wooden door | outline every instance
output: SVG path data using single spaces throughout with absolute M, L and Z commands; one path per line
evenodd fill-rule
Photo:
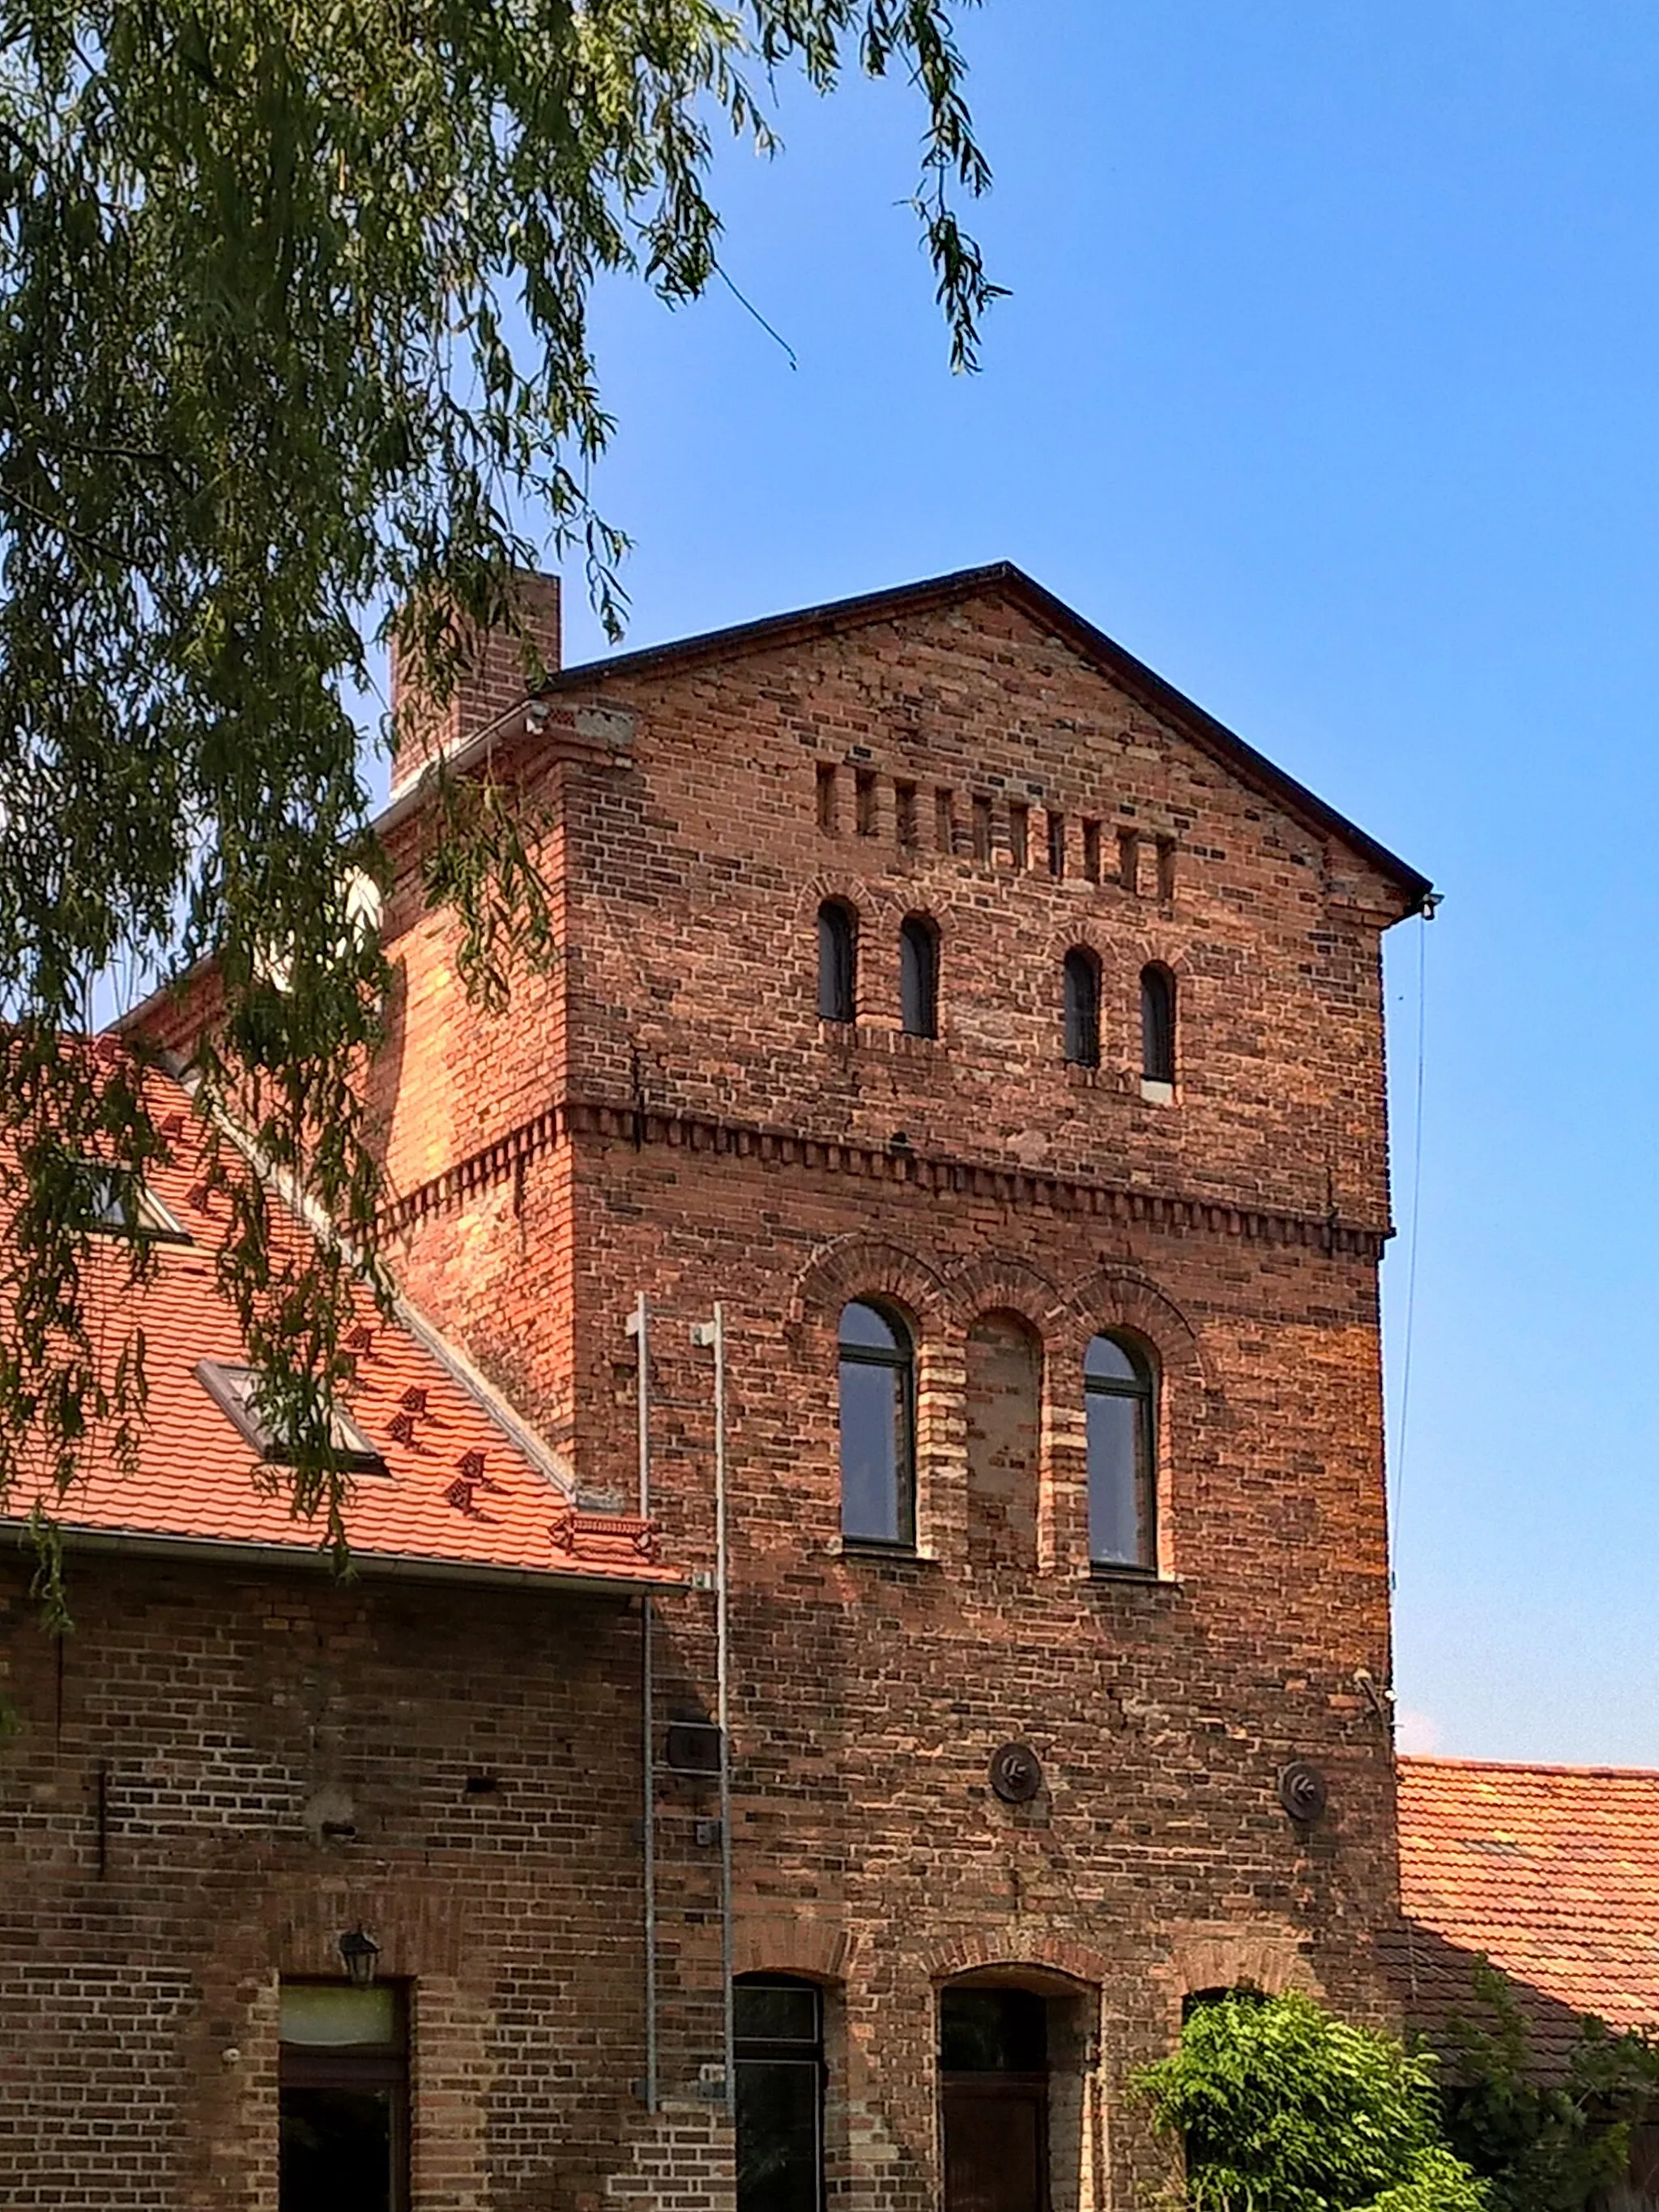
M 946 2212 L 1047 2212 L 1046 2084 L 990 2078 L 945 2084 L 943 2102 Z

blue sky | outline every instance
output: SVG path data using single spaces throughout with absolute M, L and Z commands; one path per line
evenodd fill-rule
M 628 570 L 635 644 L 983 560 L 1012 557 L 1434 878 L 1447 896 L 1438 920 L 1396 932 L 1389 960 L 1400 1218 L 1410 1216 L 1419 959 L 1426 971 L 1425 1128 L 1409 1418 L 1399 1480 L 1398 1686 L 1411 1741 L 1467 1755 L 1659 1765 L 1654 1250 L 1659 1201 L 1652 845 L 1659 668 L 1659 10 L 1617 0 L 1585 10 L 1521 0 L 1112 4 L 1107 0 L 997 0 L 964 23 L 977 116 L 998 175 L 979 225 L 1006 300 L 990 319 L 981 377 L 955 380 L 905 211 L 917 112 L 901 87 L 853 88 L 827 106 L 786 94 L 784 158 L 721 157 L 726 268 L 799 366 L 724 291 L 677 315 L 618 287 L 600 305 L 601 373 L 620 428 L 599 483 L 603 502 L 639 541 Z M 1392 1431 L 1398 1434 L 1409 1249 L 1402 1235 L 1386 1264 Z M 572 609 L 571 658 L 601 649 L 592 619 Z

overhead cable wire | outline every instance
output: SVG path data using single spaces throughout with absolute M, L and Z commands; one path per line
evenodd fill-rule
M 1434 908 L 1426 906 L 1419 916 L 1416 1053 L 1412 1177 L 1406 1297 L 1401 1355 L 1401 1376 L 1393 1453 L 1394 1486 L 1389 1526 L 1392 1559 L 1391 1583 L 1397 1580 L 1401 1510 L 1411 1389 L 1422 1180 L 1425 1051 L 1426 932 Z

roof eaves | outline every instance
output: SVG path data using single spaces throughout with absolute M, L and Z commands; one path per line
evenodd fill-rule
M 633 1576 L 623 1571 L 598 1573 L 558 1568 L 535 1568 L 424 1555 L 367 1552 L 352 1549 L 351 1563 L 354 1572 L 381 1578 L 544 1589 L 552 1592 L 638 1595 L 684 1586 L 685 1577 L 677 1575 Z M 333 1572 L 331 1556 L 313 1546 L 172 1534 L 142 1529 L 94 1528 L 67 1523 L 59 1528 L 64 1547 L 81 1553 L 113 1554 L 175 1563 L 274 1570 L 294 1568 Z M 29 1540 L 29 1523 L 14 1516 L 0 1516 L 0 1528 L 11 1528 L 20 1544 Z

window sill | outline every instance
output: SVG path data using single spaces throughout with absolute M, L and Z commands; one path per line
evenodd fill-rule
M 936 1557 L 921 1552 L 911 1546 L 839 1535 L 830 1539 L 824 1548 L 830 1556 L 900 1565 L 934 1568 L 941 1564 Z
M 1144 1102 L 1163 1105 L 1174 1105 L 1176 1097 L 1175 1084 L 1142 1077 L 1139 1083 L 1139 1095 Z
M 122 1224 L 95 1223 L 85 1231 L 87 1236 L 136 1245 L 193 1249 L 196 1241 L 187 1231 L 146 1224 Z
M 896 1056 L 928 1060 L 946 1054 L 946 1040 L 941 1036 L 924 1036 L 869 1022 L 848 1023 L 830 1022 L 820 1017 L 817 1025 L 820 1042 L 843 1052 L 880 1051 Z
M 1158 1569 L 1125 1563 L 1096 1561 L 1091 1563 L 1082 1579 L 1092 1583 L 1111 1583 L 1129 1584 L 1154 1589 L 1177 1589 L 1181 1587 L 1180 1577 L 1162 1574 Z

